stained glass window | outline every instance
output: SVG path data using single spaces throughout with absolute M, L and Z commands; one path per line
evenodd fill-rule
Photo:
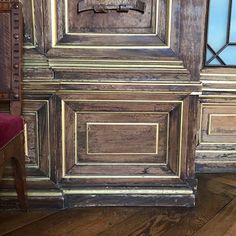
M 209 6 L 208 29 L 207 38 L 206 55 L 206 66 L 236 66 L 236 0 L 209 0 Z

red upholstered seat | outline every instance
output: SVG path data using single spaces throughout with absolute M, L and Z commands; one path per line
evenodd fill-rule
M 23 131 L 24 127 L 23 119 L 21 117 L 3 113 L 0 113 L 0 149 L 3 147 L 10 141 L 15 137 L 22 131 Z

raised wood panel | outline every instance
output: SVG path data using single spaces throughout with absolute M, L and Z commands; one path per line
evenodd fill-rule
M 43 14 L 44 16 L 43 10 L 44 12 L 43 5 L 43 0 L 23 0 L 21 1 L 23 6 L 22 11 L 23 9 L 24 29 L 24 48 L 27 49 L 32 49 L 37 48 L 37 52 L 43 53 L 44 51 L 44 40 L 45 42 L 44 35 L 44 25 Z
M 223 135 L 236 136 L 236 114 L 212 114 L 211 116 L 210 114 L 209 127 L 209 135 Z
M 181 173 L 184 173 L 185 169 L 182 169 L 181 164 L 185 157 L 183 145 L 181 137 L 184 131 L 183 120 L 183 101 L 159 100 L 136 100 L 133 98 L 130 100 L 116 100 L 114 96 L 111 100 L 104 99 L 83 99 L 83 95 L 80 95 L 80 99 L 64 98 L 61 94 L 62 104 L 62 178 L 78 180 L 83 179 L 89 179 L 93 182 L 95 178 L 113 178 L 115 183 L 117 178 L 131 179 L 152 178 L 180 178 Z M 100 97 L 105 97 L 105 94 L 101 94 Z
M 23 114 L 26 124 L 26 163 L 29 168 L 35 168 L 40 170 L 45 176 L 50 177 L 50 149 L 49 134 L 50 136 L 49 129 L 49 101 L 45 100 L 23 100 Z
M 77 46 L 119 46 L 164 46 L 168 44 L 169 31 L 171 19 L 171 8 L 172 0 L 144 0 L 140 2 L 145 3 L 145 8 L 144 13 L 131 10 L 125 13 L 111 10 L 106 13 L 95 13 L 93 10 L 85 11 L 78 13 L 78 5 L 80 4 L 89 8 L 94 5 L 101 4 L 101 2 L 95 0 L 87 1 L 78 1 L 74 0 L 70 1 L 66 0 L 52 0 L 52 17 L 51 19 L 55 28 L 53 29 L 54 33 L 54 45 Z M 119 6 L 120 4 L 135 5 L 137 1 L 133 0 L 127 1 L 113 1 L 103 1 L 102 4 Z
M 111 111 L 106 113 L 92 112 L 88 112 L 82 115 L 77 113 L 76 120 L 77 124 L 76 137 L 78 145 L 77 151 L 80 160 L 95 161 L 109 161 L 109 155 L 115 155 L 113 162 L 124 162 L 128 160 L 131 162 L 151 162 L 156 161 L 161 162 L 165 162 L 167 154 L 167 148 L 168 114 L 159 115 L 158 113 L 140 112 L 120 113 L 112 112 L 112 104 L 111 106 Z M 110 138 L 106 135 L 112 130 L 102 131 L 100 130 L 100 137 L 94 136 L 89 139 L 89 124 L 94 123 L 102 123 L 105 125 L 107 123 L 116 123 L 119 127 L 114 127 L 119 129 L 119 137 L 113 137 L 109 134 Z M 139 129 L 135 129 L 140 131 L 140 126 L 145 122 L 145 129 L 148 125 L 150 133 L 150 124 L 153 129 L 153 119 L 156 120 L 155 129 L 151 130 L 152 134 L 146 141 L 144 136 L 147 136 L 146 131 L 142 130 L 143 132 L 141 137 L 133 137 L 134 133 L 134 125 L 139 126 Z M 120 126 L 122 124 L 131 124 L 125 128 L 127 132 L 129 128 L 129 133 L 120 133 Z M 135 145 L 142 145 L 144 148 L 141 152 L 134 151 Z M 121 147 L 121 149 L 117 146 L 119 142 L 126 143 L 126 147 Z M 107 147 L 101 147 L 102 143 L 106 143 L 108 145 L 113 144 L 113 146 Z M 157 131 L 156 127 L 159 123 L 160 129 L 157 130 L 160 132 L 160 136 L 156 133 Z M 148 141 L 151 142 L 151 148 L 149 144 L 145 151 L 145 145 Z M 104 150 L 99 155 L 99 148 Z M 132 136 L 134 139 L 134 143 L 130 140 Z M 127 151 L 123 151 L 123 156 L 121 150 L 126 150 Z M 118 135 L 118 129 L 115 134 Z M 138 150 L 142 149 L 138 146 Z M 97 153 L 93 153 L 95 149 Z M 86 144 L 82 141 L 86 141 Z M 92 151 L 88 151 L 92 149 Z
M 158 123 L 154 124 L 150 123 L 103 123 L 98 123 L 87 123 L 86 135 L 87 137 L 87 154 L 105 155 L 129 154 L 134 155 L 158 154 L 158 142 L 159 136 Z
M 156 21 L 158 13 L 158 9 L 159 1 L 153 0 L 140 1 L 145 4 L 144 13 L 130 10 L 126 13 L 118 12 L 115 10 L 109 11 L 105 14 L 97 13 L 92 10 L 82 12 L 78 13 L 79 6 L 84 8 L 91 9 L 91 6 L 95 6 L 101 4 L 101 1 L 95 0 L 87 0 L 79 1 L 75 0 L 69 1 L 64 1 L 67 6 L 65 10 L 66 18 L 68 22 L 65 22 L 69 34 L 70 33 L 126 33 L 130 34 L 145 33 L 154 34 L 156 31 Z M 102 4 L 111 4 L 119 7 L 120 4 L 125 4 L 129 3 L 134 5 L 138 2 L 136 0 L 126 1 L 108 0 L 110 1 L 103 1 Z M 162 16 L 165 17 L 164 13 Z
M 236 132 L 235 134 L 236 126 L 236 105 L 229 105 L 226 103 L 224 104 L 203 104 L 202 107 L 201 133 L 201 143 L 218 144 L 235 144 L 236 142 Z
M 235 156 L 236 152 L 235 145 L 236 147 L 236 124 L 235 120 L 236 114 L 236 107 L 235 98 L 230 96 L 218 96 L 212 98 L 212 95 L 209 99 L 207 96 L 200 99 L 202 100 L 201 111 L 199 136 L 199 144 L 197 148 L 196 155 L 196 168 L 197 172 L 213 172 L 211 173 L 220 172 L 231 172 L 235 170 L 236 160 Z
M 23 9 L 24 23 L 24 40 L 25 46 L 30 47 L 30 46 L 33 47 L 35 46 L 35 5 L 34 7 L 35 0 L 24 0 L 22 1 L 23 5 Z

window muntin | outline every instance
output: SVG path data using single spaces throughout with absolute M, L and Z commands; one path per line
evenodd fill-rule
M 206 66 L 236 66 L 236 0 L 209 0 L 209 6 L 208 29 L 207 36 L 206 57 Z

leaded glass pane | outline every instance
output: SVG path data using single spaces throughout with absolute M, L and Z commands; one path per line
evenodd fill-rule
M 230 42 L 232 43 L 236 43 L 236 1 L 234 0 L 232 3 L 232 11 L 231 20 L 230 35 Z
M 209 10 L 208 27 L 207 42 L 206 61 L 206 65 L 211 66 L 236 66 L 236 0 L 209 0 Z

